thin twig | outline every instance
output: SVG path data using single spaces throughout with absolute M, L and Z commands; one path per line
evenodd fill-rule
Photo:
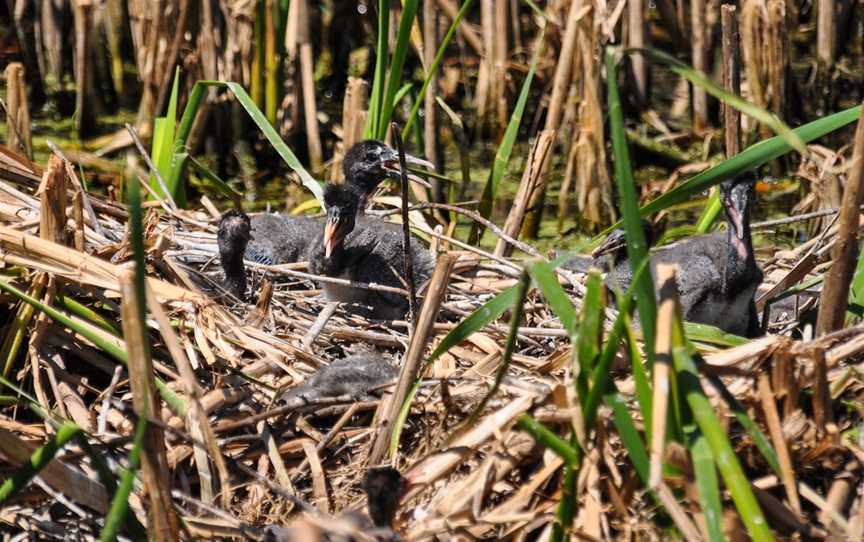
M 409 308 L 408 317 L 411 322 L 415 322 L 416 306 L 416 286 L 414 282 L 413 263 L 410 247 L 411 239 L 408 204 L 408 172 L 403 143 L 397 123 L 393 122 L 391 126 L 391 133 L 398 152 L 400 164 L 401 206 L 403 241 L 403 256 L 405 280 L 407 286 L 409 302 Z
M 166 184 L 160 173 L 153 163 L 142 144 L 136 130 L 127 122 L 125 126 L 131 137 L 137 149 L 147 165 L 151 173 L 154 175 L 162 190 L 165 198 L 173 211 L 177 209 L 177 205 L 168 189 Z

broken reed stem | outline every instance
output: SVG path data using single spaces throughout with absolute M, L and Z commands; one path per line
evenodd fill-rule
M 451 269 L 456 259 L 454 255 L 445 253 L 439 256 L 431 278 L 426 296 L 411 336 L 394 393 L 385 397 L 379 407 L 378 426 L 367 463 L 369 465 L 378 465 L 387 453 L 396 420 L 410 389 L 419 376 L 426 347 L 432 332 L 441 305 L 446 295 L 451 273 Z
M 738 30 L 737 9 L 735 5 L 723 4 L 721 8 L 721 20 L 723 71 L 723 85 L 726 90 L 736 95 L 740 95 L 740 38 Z M 736 109 L 725 104 L 721 105 L 723 112 L 723 120 L 725 143 L 725 150 L 727 158 L 739 153 L 741 144 L 740 127 L 740 112 Z
M 556 130 L 543 130 L 535 140 L 528 157 L 526 167 L 524 171 L 512 206 L 508 215 L 502 232 L 512 238 L 518 237 L 529 202 L 533 198 L 544 164 L 548 162 L 551 149 L 555 141 Z M 513 251 L 513 244 L 508 242 L 505 238 L 499 236 L 494 252 L 495 256 L 509 257 Z
M 19 62 L 12 62 L 6 67 L 5 74 L 7 90 L 6 103 L 5 107 L 7 120 L 7 146 L 13 150 L 21 153 L 32 159 L 32 143 L 31 126 L 27 90 L 24 77 L 24 65 Z
M 839 217 L 838 231 L 832 254 L 832 265 L 826 277 L 819 303 L 816 331 L 817 337 L 829 333 L 842 327 L 845 320 L 848 303 L 848 293 L 858 257 L 858 231 L 861 217 L 859 208 L 864 200 L 864 191 L 861 186 L 864 181 L 864 112 L 863 110 L 856 128 L 851 167 L 844 188 Z
M 801 514 L 801 505 L 797 489 L 794 467 L 785 437 L 782 430 L 782 425 L 776 403 L 776 398 L 771 385 L 767 371 L 762 371 L 758 377 L 758 387 L 760 399 L 767 426 L 777 454 L 780 467 L 780 475 L 789 501 L 795 514 Z
M 706 55 L 705 0 L 692 0 L 690 7 L 691 11 L 692 55 L 693 67 L 702 74 L 706 73 L 707 62 Z M 693 128 L 696 133 L 700 133 L 707 128 L 707 94 L 704 89 L 691 84 L 692 93 L 693 123 Z
M 149 349 L 144 317 L 145 309 L 134 271 L 126 269 L 120 273 L 119 282 L 122 299 L 121 310 L 123 332 L 128 354 L 128 366 L 133 408 L 137 416 L 147 420 L 160 418 L 152 362 Z M 170 493 L 171 481 L 165 450 L 165 442 L 163 429 L 148 422 L 141 453 L 142 477 L 150 505 L 148 512 L 148 530 L 153 540 L 177 540 L 179 536 L 179 524 L 172 505 Z
M 402 248 L 403 252 L 403 268 L 408 292 L 409 310 L 408 314 L 410 322 L 415 323 L 416 307 L 416 285 L 414 281 L 413 262 L 411 251 L 411 240 L 408 204 L 408 172 L 403 143 L 397 123 L 393 122 L 391 126 L 391 133 L 399 155 L 400 167 L 401 211 L 403 238 Z
M 658 264 L 656 271 L 657 290 L 660 300 L 657 313 L 655 348 L 655 359 L 653 379 L 653 402 L 649 473 L 648 487 L 653 488 L 659 487 L 662 481 L 662 471 L 670 388 L 669 378 L 672 359 L 672 339 L 677 301 L 676 265 L 670 264 Z
M 43 174 L 43 178 L 38 191 L 40 198 L 40 238 L 49 241 L 65 244 L 65 236 L 67 196 L 67 188 L 68 180 L 65 165 L 61 159 L 53 154 L 49 159 L 48 164 Z

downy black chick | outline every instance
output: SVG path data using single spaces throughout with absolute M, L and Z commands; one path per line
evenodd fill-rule
M 721 184 L 720 193 L 727 224 L 727 231 L 703 235 L 651 250 L 651 271 L 653 276 L 657 263 L 677 264 L 677 285 L 684 321 L 713 325 L 727 332 L 748 337 L 758 336 L 761 330 L 753 296 L 763 277 L 754 255 L 749 222 L 750 209 L 755 196 L 755 176 L 748 174 Z M 606 278 L 607 285 L 626 290 L 632 281 L 632 272 L 628 261 L 624 260 L 611 269 Z
M 309 255 L 310 271 L 315 274 L 346 279 L 356 282 L 369 283 L 398 288 L 405 288 L 405 274 L 402 226 L 379 219 L 357 214 L 363 195 L 354 185 L 346 183 L 341 185 L 327 185 L 324 195 L 327 217 L 323 233 L 313 245 Z M 403 296 L 393 293 L 328 283 L 323 283 L 323 289 L 328 300 L 351 304 L 353 312 L 377 319 L 397 319 L 403 317 L 408 309 L 408 302 Z M 410 247 L 414 283 L 418 288 L 432 275 L 433 259 L 417 238 L 412 236 Z
M 301 385 L 291 389 L 284 396 L 284 400 L 290 401 L 296 398 L 311 400 L 329 397 L 350 396 L 360 400 L 368 400 L 373 389 L 388 383 L 398 376 L 398 369 L 386 361 L 379 353 L 369 352 L 353 355 L 336 360 L 318 370 L 305 382 Z
M 270 213 L 256 214 L 250 218 L 240 210 L 230 210 L 223 215 L 217 237 L 221 262 L 225 273 L 225 284 L 229 291 L 240 299 L 244 298 L 247 285 L 244 260 L 270 265 L 298 262 L 307 258 L 312 244 L 320 234 L 324 224 L 322 219 Z M 346 154 L 343 163 L 346 185 L 353 186 L 359 195 L 359 213 L 380 183 L 386 178 L 401 179 L 398 153 L 380 141 L 374 140 L 364 140 L 352 146 Z M 406 162 L 431 168 L 431 163 L 421 159 L 406 155 Z M 414 182 L 426 183 L 413 175 L 408 175 Z

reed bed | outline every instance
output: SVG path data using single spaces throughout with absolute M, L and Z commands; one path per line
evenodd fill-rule
M 864 176 L 864 109 L 843 91 L 860 84 L 861 40 L 850 30 L 861 20 L 860 5 L 826 0 L 802 5 L 781 0 L 620 2 L 483 0 L 159 2 L 18 2 L 5 13 L 15 30 L 0 34 L 0 58 L 14 50 L 5 72 L 5 145 L 0 146 L 0 526 L 3 539 L 472 540 L 864 540 L 861 361 L 864 357 L 864 265 L 858 255 Z M 439 165 L 428 192 L 402 179 L 399 193 L 380 190 L 369 213 L 402 224 L 406 246 L 412 230 L 438 259 L 430 281 L 397 288 L 312 275 L 306 262 L 277 265 L 248 264 L 252 299 L 236 299 L 223 288 L 216 238 L 220 214 L 233 207 L 277 206 L 298 215 L 322 208 L 322 180 L 341 181 L 343 156 L 353 143 L 369 137 L 408 147 Z M 759 243 L 758 260 L 766 276 L 755 297 L 766 334 L 750 340 L 683 320 L 673 280 L 683 270 L 661 265 L 649 272 L 641 216 L 662 220 L 722 182 L 753 170 L 795 179 L 804 186 L 788 216 L 753 223 L 754 234 L 770 238 L 777 227 L 802 224 L 784 248 Z M 400 375 L 367 395 L 286 400 L 286 393 L 332 362 L 369 349 L 386 354 Z M 596 269 L 581 274 L 561 267 L 568 258 L 597 244 L 599 236 L 557 251 L 571 225 L 591 235 L 623 227 L 634 282 L 628 292 L 610 291 Z M 321 285 L 326 282 L 398 293 L 412 301 L 405 321 L 369 321 L 325 300 Z M 405 477 L 393 528 L 369 529 L 364 477 L 386 464 Z M 662 241 L 711 231 L 722 208 L 715 189 L 691 224 L 668 228 Z M 39 124 L 73 94 L 72 141 L 61 141 Z M 281 183 L 278 200 L 258 201 L 263 179 L 275 175 Z M 555 231 L 553 251 L 534 241 Z M 555 189 L 558 217 L 544 218 Z M 762 182 L 757 188 L 766 195 L 782 183 Z M 109 130 L 99 120 L 120 109 Z

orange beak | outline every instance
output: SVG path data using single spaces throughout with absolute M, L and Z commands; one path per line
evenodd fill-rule
M 337 241 L 336 230 L 337 232 L 337 223 L 328 220 L 325 225 L 324 236 L 325 258 L 329 258 L 331 255 L 336 245 Z

